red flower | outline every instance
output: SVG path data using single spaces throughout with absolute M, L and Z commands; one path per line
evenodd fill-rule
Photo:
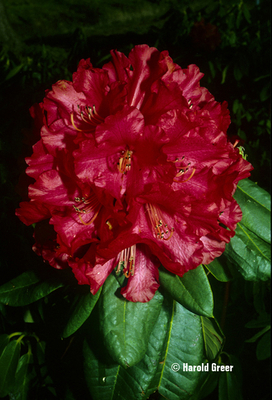
M 233 198 L 238 181 L 249 176 L 252 166 L 240 156 L 238 149 L 227 140 L 226 132 L 230 121 L 226 103 L 218 104 L 210 93 L 199 85 L 202 75 L 194 64 L 183 70 L 174 63 L 166 51 L 162 52 L 143 44 L 134 48 L 128 57 L 116 51 L 112 51 L 112 61 L 100 69 L 93 68 L 89 60 L 81 61 L 72 82 L 60 81 L 56 83 L 40 105 L 41 113 L 31 111 L 43 123 L 40 131 L 41 139 L 33 148 L 33 155 L 27 159 L 28 166 L 26 173 L 36 180 L 29 187 L 29 202 L 22 202 L 16 213 L 24 223 L 29 224 L 40 221 L 36 226 L 34 250 L 56 268 L 71 267 L 79 284 L 89 284 L 93 295 L 104 282 L 108 275 L 116 268 L 116 274 L 123 273 L 128 279 L 121 292 L 128 300 L 145 302 L 150 300 L 159 286 L 158 268 L 161 263 L 169 270 L 180 276 L 202 263 L 209 263 L 223 252 L 242 216 L 240 208 Z M 37 233 L 37 227 L 47 229 L 52 228 L 44 240 Z

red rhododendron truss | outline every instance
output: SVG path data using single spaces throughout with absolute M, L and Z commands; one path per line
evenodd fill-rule
M 82 60 L 73 76 L 73 82 L 60 80 L 47 92 L 44 102 L 31 108 L 32 115 L 40 126 L 40 139 L 33 147 L 33 155 L 26 159 L 28 166 L 26 173 L 34 179 L 28 190 L 29 201 L 21 203 L 16 215 L 27 225 L 35 223 L 35 251 L 56 268 L 71 267 L 79 284 L 88 284 L 92 293 L 96 292 L 113 270 L 127 278 L 121 292 L 127 300 L 145 302 L 150 300 L 159 286 L 158 268 L 161 264 L 171 272 L 180 276 L 202 263 L 208 264 L 223 252 L 242 216 L 241 210 L 233 197 L 238 181 L 249 176 L 252 166 L 239 154 L 239 150 L 228 141 L 226 133 L 230 120 L 226 102 L 219 104 L 208 91 L 199 84 L 202 74 L 195 64 L 183 69 L 172 61 L 167 51 L 160 52 L 145 45 L 138 45 L 127 56 L 117 51 L 111 51 L 112 60 L 100 69 L 93 67 L 89 60 Z

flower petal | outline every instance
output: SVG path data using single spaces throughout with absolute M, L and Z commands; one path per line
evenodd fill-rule
M 153 255 L 147 245 L 141 244 L 137 244 L 136 249 L 136 262 L 134 275 L 129 277 L 127 285 L 121 289 L 121 293 L 127 300 L 135 302 L 147 302 L 151 300 L 159 286 L 159 270 L 158 270 L 160 263 L 158 259 Z

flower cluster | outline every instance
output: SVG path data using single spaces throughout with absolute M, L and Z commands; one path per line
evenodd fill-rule
M 202 263 L 208 264 L 223 252 L 242 216 L 240 208 L 233 197 L 238 181 L 249 176 L 252 166 L 242 158 L 237 148 L 228 141 L 226 133 L 230 120 L 226 102 L 219 104 L 207 90 L 199 85 L 202 74 L 195 64 L 183 69 L 172 61 L 167 51 L 160 52 L 145 45 L 138 45 L 127 56 L 117 51 L 111 51 L 112 60 L 100 69 L 93 67 L 89 60 L 81 60 L 72 82 L 60 80 L 47 92 L 43 102 L 32 107 L 31 113 L 40 129 L 40 139 L 33 147 L 33 155 L 27 159 L 27 174 L 34 179 L 28 190 L 29 201 L 21 203 L 16 213 L 26 225 L 35 224 L 35 240 L 34 251 L 56 268 L 71 267 L 79 284 L 89 284 L 94 295 L 114 268 L 117 274 L 124 274 L 127 279 L 121 293 L 127 300 L 145 302 L 150 300 L 159 286 L 159 265 L 180 276 Z

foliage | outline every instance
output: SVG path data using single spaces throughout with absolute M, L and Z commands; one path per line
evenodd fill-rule
M 1 244 L 0 331 L 0 397 L 14 400 L 34 398 L 75 400 L 87 398 L 96 399 L 218 399 L 268 398 L 270 343 L 270 226 L 269 161 L 268 149 L 270 129 L 269 98 L 269 40 L 268 1 L 179 2 L 135 1 L 126 9 L 125 2 L 111 3 L 92 2 L 92 25 L 87 21 L 86 12 L 71 0 L 62 0 L 54 10 L 52 1 L 44 2 L 42 12 L 38 15 L 33 4 L 16 10 L 15 1 L 5 5 L 16 30 L 25 32 L 24 40 L 28 47 L 25 55 L 20 61 L 10 48 L 0 54 L 1 90 L 0 174 L 2 187 L 1 208 L 1 224 L 4 234 Z M 23 159 L 30 151 L 28 108 L 36 101 L 40 101 L 48 84 L 60 79 L 69 79 L 79 59 L 90 57 L 94 65 L 100 66 L 107 61 L 108 49 L 113 48 L 126 52 L 133 45 L 144 42 L 169 51 L 171 56 L 183 67 L 195 62 L 205 74 L 203 85 L 209 88 L 219 102 L 228 99 L 232 120 L 230 134 L 241 138 L 248 160 L 256 167 L 251 180 L 241 181 L 234 196 L 243 211 L 243 218 L 224 254 L 210 264 L 201 266 L 180 279 L 160 267 L 161 288 L 152 301 L 144 305 L 129 303 L 118 295 L 120 285 L 115 274 L 111 275 L 102 288 L 94 297 L 86 286 L 79 287 L 70 271 L 54 271 L 31 252 L 32 228 L 25 228 L 13 215 L 20 197 L 14 186 L 25 167 Z M 47 26 L 47 35 L 41 33 L 37 41 L 33 31 L 33 14 L 37 24 L 47 18 L 53 22 L 53 14 L 67 8 L 71 17 L 56 30 Z M 209 371 L 184 371 L 185 364 L 209 366 Z M 233 364 L 233 371 L 212 372 L 212 365 L 222 367 Z M 140 28 L 141 35 L 136 34 L 138 21 L 144 14 L 146 24 Z M 53 9 L 51 15 L 46 8 L 46 3 Z M 114 24 L 114 15 L 119 15 L 117 25 Z M 203 33 L 198 41 L 197 28 Z M 26 31 L 24 20 L 31 26 Z M 85 11 L 90 2 L 84 1 Z M 25 128 L 23 142 L 21 128 Z
M 4 333 L 0 336 L 0 368 L 1 372 L 0 397 L 8 395 L 17 399 L 22 390 L 25 397 L 31 389 L 29 383 L 34 382 L 37 393 L 46 388 L 49 396 L 63 398 L 64 394 L 58 388 L 58 375 L 56 380 L 52 372 L 42 366 L 44 352 L 49 351 L 50 343 L 63 341 L 61 353 L 49 355 L 48 369 L 55 361 L 65 370 L 65 363 L 73 363 L 73 354 L 68 350 L 76 340 L 75 349 L 80 344 L 83 357 L 81 369 L 89 392 L 93 399 L 123 398 L 146 399 L 156 390 L 163 396 L 170 399 L 199 399 L 219 382 L 219 399 L 224 399 L 240 398 L 239 361 L 231 354 L 223 352 L 225 337 L 214 316 L 213 303 L 213 294 L 209 280 L 209 268 L 216 275 L 220 268 L 213 269 L 212 264 L 205 269 L 200 266 L 180 279 L 161 268 L 160 274 L 162 288 L 149 303 L 132 303 L 119 296 L 120 284 L 113 272 L 106 281 L 102 289 L 94 296 L 74 283 L 67 286 L 61 280 L 61 275 L 55 270 L 48 277 L 32 270 L 25 272 L 0 287 L 0 300 L 3 313 L 3 325 L 7 327 L 10 323 L 8 315 L 10 307 L 22 307 L 21 318 L 26 322 L 26 331 L 8 334 Z M 266 249 L 269 218 L 262 218 L 264 206 L 269 204 L 268 194 L 250 181 L 246 180 L 239 184 L 235 197 L 245 196 L 240 202 L 244 215 L 241 225 L 246 229 L 247 236 L 239 235 L 234 247 L 232 242 L 227 247 L 225 258 L 233 261 L 230 269 L 238 271 L 240 266 L 243 277 L 259 285 L 269 281 L 269 271 L 265 266 L 266 258 L 271 258 Z M 256 358 L 261 361 L 269 356 L 269 336 L 270 326 L 264 298 L 259 297 L 255 307 L 259 317 L 255 320 L 248 321 L 245 327 L 262 329 L 245 342 L 249 343 L 257 341 Z M 219 374 L 210 369 L 233 364 L 234 372 L 223 371 Z M 202 371 L 188 371 L 186 365 L 203 365 Z M 253 213 L 256 222 L 262 221 L 262 229 L 257 223 L 250 225 L 250 217 Z M 223 260 L 217 259 L 215 263 L 225 269 Z M 253 268 L 255 258 L 259 268 Z M 63 385 L 71 385 L 68 379 Z M 255 248 L 261 249 L 257 255 Z M 228 270 L 228 276 L 234 279 Z M 255 303 L 257 298 L 255 285 Z M 73 373 L 78 373 L 73 366 Z M 77 389 L 71 387 L 72 392 Z M 49 335 L 48 328 L 52 330 Z

